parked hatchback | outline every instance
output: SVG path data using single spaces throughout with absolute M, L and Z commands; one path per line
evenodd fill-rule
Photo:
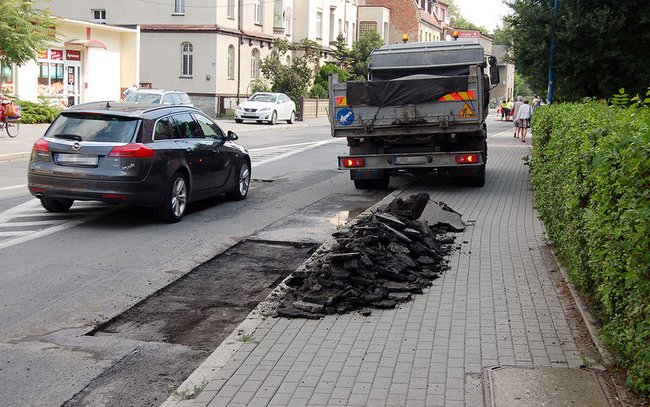
M 172 105 L 180 105 L 193 106 L 192 102 L 187 92 L 157 89 L 138 89 L 133 91 L 132 91 L 124 98 L 123 102 L 146 103 L 150 103 Z
M 296 107 L 295 104 L 286 94 L 282 93 L 256 92 L 235 108 L 235 122 L 241 123 L 246 119 L 255 120 L 260 123 L 265 121 L 272 125 L 279 120 L 285 121 L 290 124 L 294 123 Z
M 92 200 L 152 207 L 159 218 L 169 222 L 177 222 L 183 217 L 189 202 L 225 193 L 235 200 L 245 200 L 249 189 L 251 173 L 251 162 L 247 151 L 235 142 L 238 138 L 231 130 L 226 134 L 216 123 L 198 109 L 184 106 L 170 106 L 130 103 L 97 102 L 75 106 L 62 112 L 50 126 L 43 137 L 34 144 L 28 171 L 28 186 L 31 193 L 40 199 L 44 208 L 52 212 L 66 212 L 76 200 Z

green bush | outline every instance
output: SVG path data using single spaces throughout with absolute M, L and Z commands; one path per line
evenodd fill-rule
M 22 108 L 22 116 L 20 121 L 25 124 L 46 123 L 51 123 L 57 116 L 60 113 L 61 109 L 50 105 L 45 102 L 36 103 L 27 101 L 17 100 L 13 103 L 20 105 Z
M 629 386 L 643 396 L 650 396 L 650 239 L 649 235 L 650 215 L 650 109 L 646 106 L 627 107 L 609 106 L 595 101 L 582 104 L 563 104 L 544 107 L 536 110 L 532 122 L 533 141 L 532 162 L 532 179 L 537 207 L 548 236 L 571 279 L 586 297 L 594 313 L 602 323 L 600 334 L 619 361 L 627 370 Z

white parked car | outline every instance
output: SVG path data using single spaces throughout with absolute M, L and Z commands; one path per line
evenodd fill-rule
M 279 120 L 283 120 L 290 124 L 294 122 L 296 109 L 295 104 L 286 94 L 282 93 L 256 92 L 245 101 L 238 105 L 235 110 L 235 121 L 240 124 L 245 120 L 255 120 L 259 123 L 265 121 L 272 125 Z
M 181 91 L 157 89 L 143 89 L 145 88 L 132 91 L 124 98 L 123 102 L 149 103 L 171 105 L 178 105 L 193 106 L 191 99 L 186 92 Z

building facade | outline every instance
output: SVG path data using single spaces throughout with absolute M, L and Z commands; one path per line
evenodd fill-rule
M 109 26 L 71 19 L 55 18 L 57 37 L 48 49 L 41 50 L 34 60 L 29 61 L 21 66 L 3 66 L 1 80 L 3 93 L 28 101 L 36 102 L 40 99 L 54 105 L 66 107 L 85 102 L 103 100 L 117 100 L 121 98 L 121 90 L 138 82 L 139 60 L 139 33 L 137 29 Z
M 406 34 L 409 41 L 431 41 L 444 40 L 448 27 L 447 4 L 441 1 L 424 0 L 164 0 L 147 2 L 127 0 L 38 0 L 34 3 L 48 9 L 56 16 L 88 21 L 92 24 L 116 28 L 127 27 L 140 32 L 138 52 L 132 63 L 138 66 L 137 81 L 140 86 L 181 90 L 190 94 L 196 106 L 208 113 L 218 115 L 233 107 L 250 94 L 256 83 L 265 82 L 260 70 L 261 62 L 272 53 L 275 38 L 283 38 L 292 44 L 307 39 L 317 42 L 323 48 L 322 61 L 326 61 L 332 56 L 337 37 L 342 34 L 346 44 L 351 47 L 359 36 L 372 29 L 379 33 L 387 44 L 401 42 Z M 290 63 L 293 55 L 287 55 L 285 63 Z
M 174 89 L 186 91 L 198 107 L 209 113 L 219 114 L 250 94 L 254 83 L 263 80 L 259 63 L 273 52 L 274 38 L 283 38 L 290 42 L 297 42 L 306 38 L 318 42 L 325 50 L 323 57 L 327 58 L 338 35 L 342 33 L 348 45 L 357 39 L 357 0 L 194 0 L 190 2 L 183 0 L 171 0 L 156 2 L 143 2 L 128 0 L 85 0 L 82 5 L 73 0 L 49 0 L 36 3 L 58 16 L 93 21 L 99 24 L 137 28 L 140 32 L 140 58 L 139 84 L 145 87 Z
M 387 43 L 397 43 L 405 40 L 412 42 L 436 41 L 443 40 L 443 30 L 448 26 L 447 11 L 447 4 L 441 1 L 421 0 L 362 0 L 362 5 L 366 6 L 383 7 L 389 10 L 390 16 L 390 24 L 388 30 L 388 39 Z

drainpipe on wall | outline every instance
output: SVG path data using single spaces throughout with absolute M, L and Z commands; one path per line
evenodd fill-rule
M 242 25 L 243 11 L 243 7 L 242 0 L 238 1 L 238 28 L 239 32 L 238 39 L 238 44 L 237 51 L 238 49 L 237 62 L 237 104 L 241 103 L 240 102 L 241 74 L 241 47 L 243 40 L 243 29 Z

